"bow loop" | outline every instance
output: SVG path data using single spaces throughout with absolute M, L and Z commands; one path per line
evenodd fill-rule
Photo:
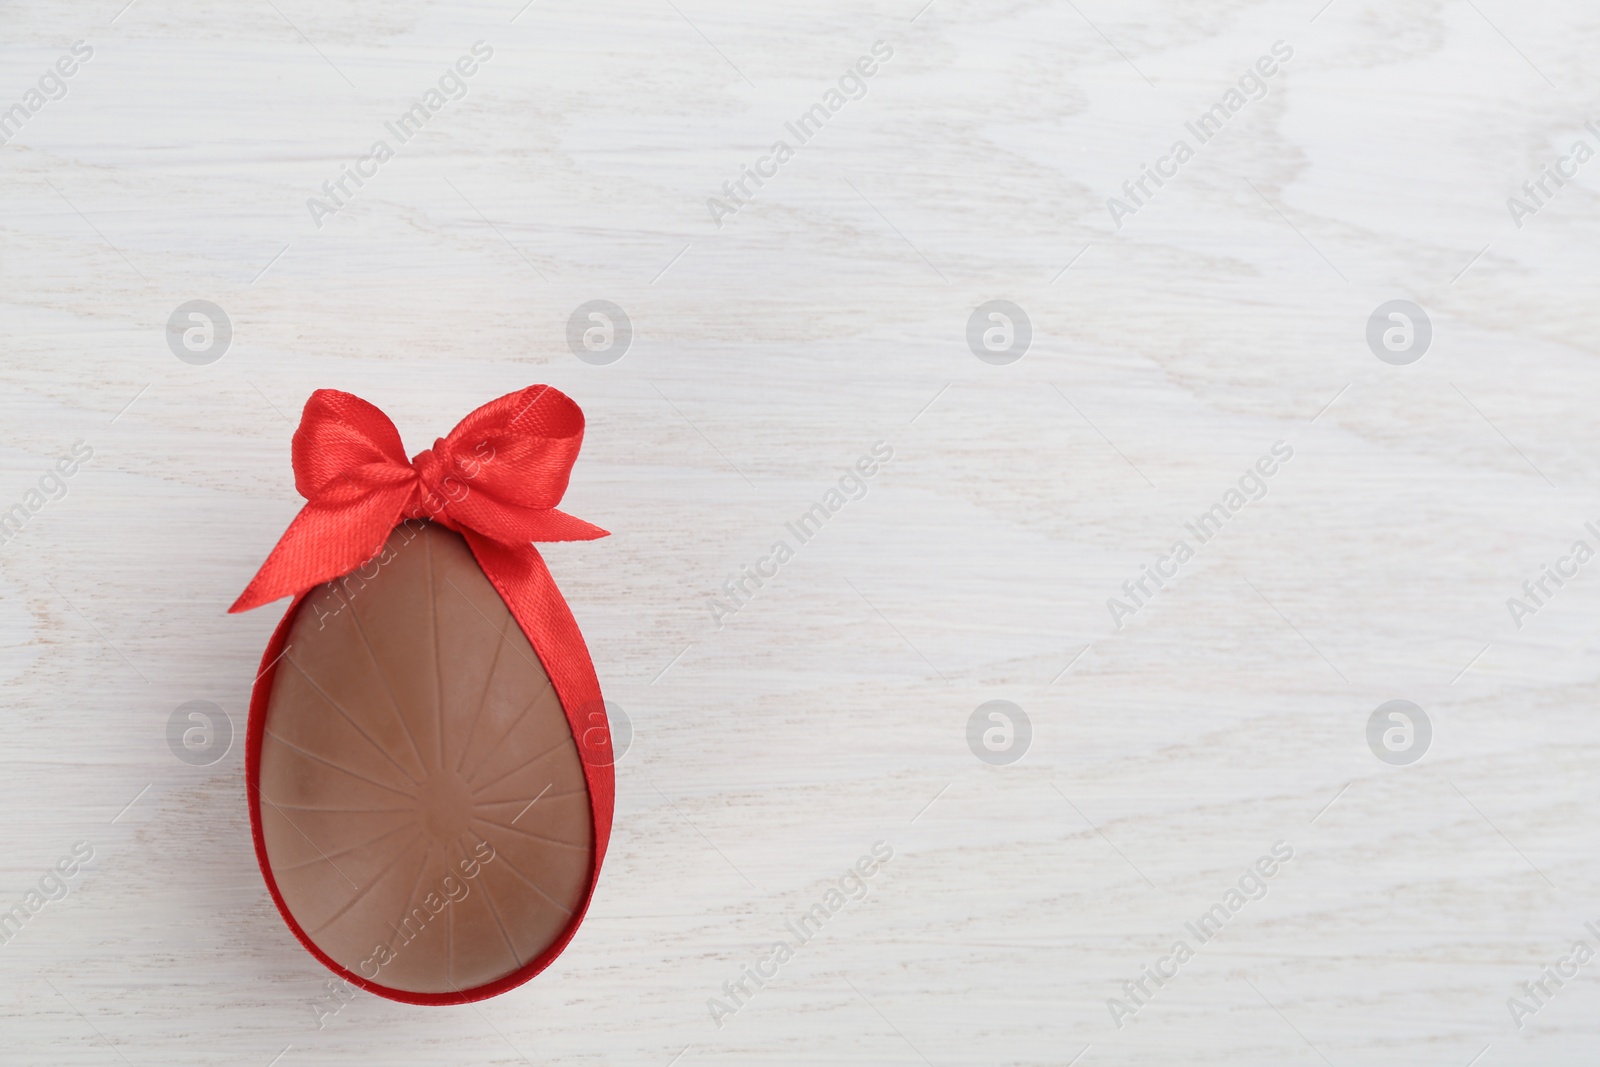
M 547 509 L 555 507 L 563 496 L 582 441 L 584 422 L 581 410 L 569 397 L 546 385 L 535 385 L 492 401 L 469 414 L 432 450 L 458 478 L 474 479 L 479 468 L 493 467 L 497 473 L 477 489 L 501 502 L 520 508 Z
M 297 489 L 308 501 L 230 611 L 241 612 L 345 574 L 372 558 L 395 525 L 407 518 L 424 518 L 537 556 L 530 541 L 586 540 L 606 536 L 606 531 L 557 510 L 581 445 L 584 423 L 581 411 L 572 400 L 550 386 L 536 385 L 496 399 L 472 412 L 433 446 L 407 461 L 397 429 L 380 409 L 359 397 L 336 390 L 316 390 L 307 402 L 291 448 Z
M 402 472 L 408 466 L 401 439 L 391 420 L 377 407 L 355 395 L 336 390 L 318 389 L 308 398 L 290 447 L 297 491 L 308 500 L 317 500 L 337 484 L 379 485 L 387 481 L 392 485 L 408 475 Z

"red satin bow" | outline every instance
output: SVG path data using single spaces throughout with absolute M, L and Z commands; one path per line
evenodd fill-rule
M 535 552 L 528 542 L 586 540 L 607 536 L 605 531 L 556 509 L 582 441 L 583 413 L 571 399 L 549 386 L 536 385 L 494 400 L 469 414 L 449 434 L 408 462 L 396 427 L 381 410 L 359 397 L 336 390 L 316 390 L 307 402 L 291 448 L 296 488 L 308 501 L 229 612 L 245 611 L 348 573 L 377 554 L 393 527 L 407 518 L 427 518 L 467 535 L 475 550 L 482 539 Z
M 291 594 L 297 597 L 267 645 L 252 697 L 245 758 L 252 836 L 267 887 L 290 929 L 309 951 L 348 982 L 411 1003 L 460 1003 L 494 995 L 522 983 L 548 965 L 570 941 L 588 906 L 609 839 L 615 792 L 610 731 L 597 678 L 580 630 L 533 541 L 588 540 L 607 532 L 557 510 L 582 440 L 585 419 L 577 405 L 558 390 L 538 384 L 497 399 L 469 414 L 450 434 L 408 462 L 395 427 L 378 408 L 352 394 L 320 389 L 309 398 L 291 446 L 297 488 L 308 500 L 230 611 L 241 612 Z M 395 526 L 409 518 L 428 518 L 460 533 L 534 649 L 562 705 L 581 758 L 591 801 L 595 847 L 586 895 L 561 935 L 521 969 L 473 991 L 424 995 L 386 989 L 336 963 L 302 930 L 279 893 L 266 850 L 259 809 L 260 758 L 268 703 L 289 630 L 309 589 L 356 569 L 376 555 Z

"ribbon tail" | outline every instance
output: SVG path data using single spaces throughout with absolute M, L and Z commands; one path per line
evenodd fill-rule
M 555 508 L 550 508 L 547 513 L 541 532 L 530 539 L 541 541 L 569 541 L 592 540 L 610 536 L 608 531 Z
M 472 529 L 503 544 L 520 549 L 529 542 L 585 541 L 608 536 L 608 531 L 555 508 L 525 508 L 497 501 L 484 494 L 469 494 L 449 507 L 450 517 L 458 527 Z
M 229 609 L 229 614 L 242 612 L 300 592 L 354 570 L 381 550 L 385 538 L 399 521 L 410 494 L 409 486 L 371 492 L 358 501 L 333 505 L 308 502 L 293 520 L 245 590 Z

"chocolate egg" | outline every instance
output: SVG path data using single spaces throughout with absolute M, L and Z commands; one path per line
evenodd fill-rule
M 562 939 L 582 911 L 594 868 L 594 820 L 584 767 L 566 714 L 534 649 L 460 536 L 438 524 L 412 521 L 393 530 L 383 551 L 361 569 L 311 591 L 299 604 L 273 675 L 260 743 L 259 820 L 269 882 L 297 933 L 335 964 L 385 990 L 417 995 L 463 993 L 514 975 Z

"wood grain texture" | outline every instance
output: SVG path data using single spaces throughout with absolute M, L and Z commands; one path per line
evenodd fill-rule
M 1600 523 L 1596 161 L 1560 185 L 1545 176 L 1600 119 L 1594 13 L 1578 2 L 1091 2 L 769 5 L 693 2 L 254 5 L 119 0 L 104 7 L 10 2 L 0 13 L 0 110 L 26 96 L 80 38 L 94 53 L 0 150 L 0 505 L 25 512 L 0 549 L 0 909 L 40 894 L 0 951 L 0 1062 L 34 1064 L 918 1064 L 1143 1064 L 1582 1064 L 1600 1043 L 1592 963 L 1517 1028 L 1506 1003 L 1595 923 L 1600 574 L 1589 562 L 1516 620 L 1507 605 Z M 613 534 L 545 552 L 634 736 L 619 764 L 616 830 L 589 918 L 564 956 L 535 982 L 480 1006 L 429 1010 L 334 993 L 273 912 L 250 850 L 242 774 L 243 713 L 276 610 L 224 614 L 297 509 L 287 447 L 300 404 L 318 386 L 353 390 L 390 414 L 414 454 L 485 400 L 546 381 L 583 405 L 589 432 L 563 507 Z M 318 227 L 308 206 L 482 40 L 494 53 Z M 966 342 L 973 309 L 1000 298 L 1026 310 L 1033 342 L 1014 365 L 982 363 Z M 1426 709 L 1431 747 L 1409 767 L 1383 763 L 1367 745 L 1368 717 L 1391 698 Z M 1374 309 L 1401 298 L 1426 310 L 1432 344 L 1414 364 L 1380 362 L 1365 338 Z M 592 366 L 568 346 L 573 310 L 600 298 L 626 309 L 633 341 L 620 362 Z M 192 299 L 224 308 L 234 333 L 221 360 L 194 366 L 168 347 L 168 318 Z M 1024 757 L 996 766 L 969 748 L 969 719 L 988 700 L 1014 701 L 1032 725 Z M 1280 840 L 1294 856 L 1204 945 L 1185 931 Z M 1186 130 L 1281 40 L 1294 54 L 1203 144 Z M 882 39 L 894 52 L 805 144 L 786 132 Z M 1294 452 L 1205 542 L 1185 531 L 1281 441 Z M 1107 1005 L 1181 939 L 1194 955 L 1119 1029 Z M 1187 136 L 1194 154 L 1116 227 L 1107 203 Z M 1119 628 L 1108 607 L 1182 538 L 1194 552 Z M 707 204 L 784 139 L 794 151 L 719 227 Z M 819 903 L 832 914 L 761 986 L 744 977 Z M 894 851 L 838 910 L 828 896 L 878 840 Z M 213 763 L 227 719 L 171 717 L 193 700 L 231 716 L 233 744 Z M 844 478 L 881 440 L 893 456 L 859 484 Z M 1536 213 L 1514 220 L 1507 200 L 1542 178 Z M 48 895 L 76 841 L 95 856 Z M 819 503 L 830 517 L 803 540 L 789 527 Z

